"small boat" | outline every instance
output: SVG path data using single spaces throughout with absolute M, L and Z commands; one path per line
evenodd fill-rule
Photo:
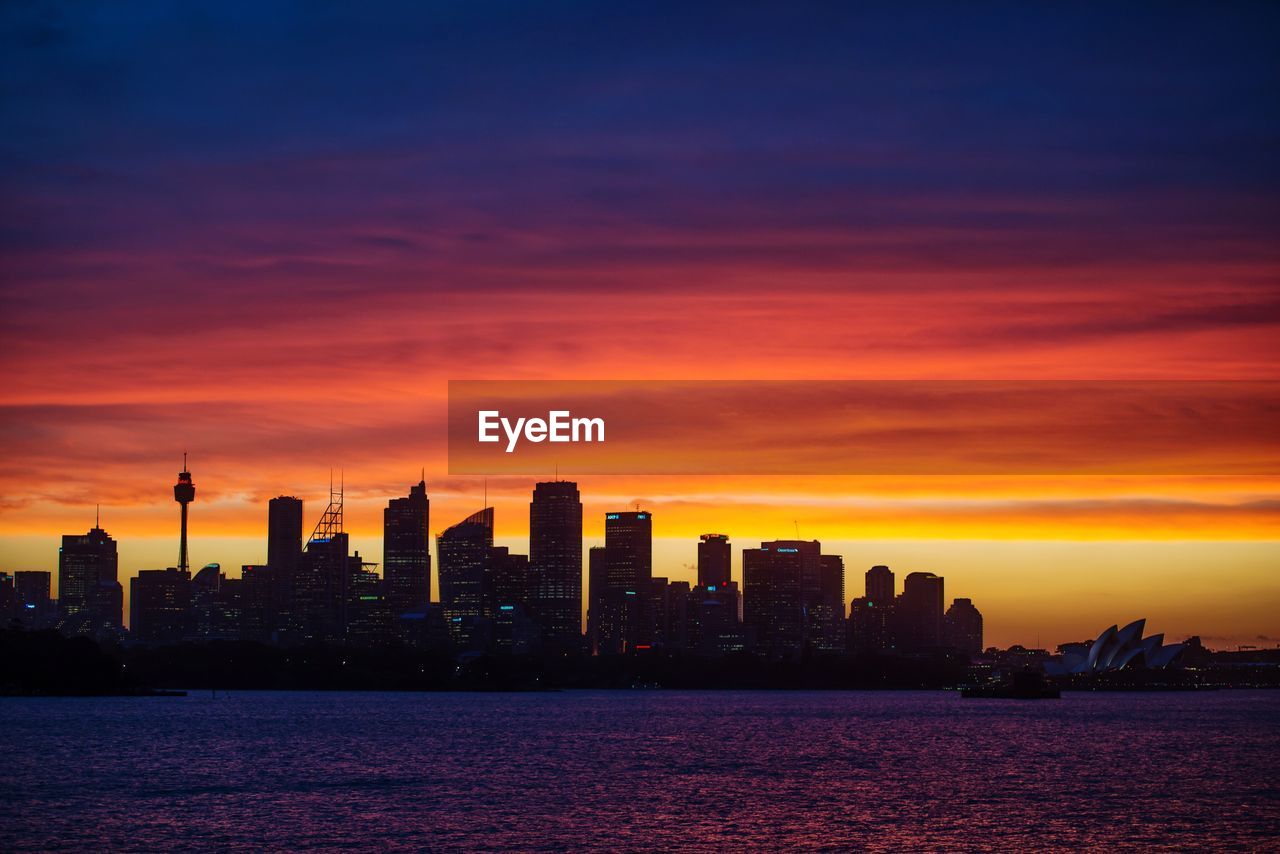
M 1014 674 L 1012 681 L 979 686 L 964 687 L 960 692 L 963 698 L 1013 699 L 1060 699 L 1060 689 L 1046 682 L 1042 673 L 1034 670 Z

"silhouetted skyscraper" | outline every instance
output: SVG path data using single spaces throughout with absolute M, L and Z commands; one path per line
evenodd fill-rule
M 855 655 L 880 654 L 894 651 L 894 633 L 893 604 L 882 599 L 873 599 L 869 596 L 860 596 L 849 603 L 849 651 Z
M 617 573 L 616 582 L 637 587 L 646 586 L 652 577 L 652 514 L 646 511 L 607 512 L 605 523 L 605 548 L 611 550 L 615 556 L 613 570 Z
M 437 552 L 439 563 L 440 596 L 452 641 L 463 648 L 482 648 L 487 642 L 482 626 L 487 571 L 493 546 L 494 510 L 488 506 L 447 529 L 437 537 Z
M 123 589 L 118 581 L 118 564 L 117 543 L 97 525 L 84 535 L 64 535 L 59 553 L 59 609 L 63 617 L 66 631 L 101 636 L 117 634 L 122 629 Z
M 294 576 L 288 608 L 289 636 L 295 642 L 346 640 L 354 604 L 364 589 L 365 568 L 358 552 L 349 554 L 349 536 L 344 530 L 344 492 L 341 484 L 335 492 L 331 483 L 329 502 L 300 556 Z
M 646 511 L 607 512 L 605 522 L 605 547 L 591 549 L 588 625 L 594 651 L 598 653 L 613 653 L 624 652 L 647 640 L 641 630 L 642 618 L 648 607 L 646 600 L 651 593 L 652 569 L 652 514 Z
M 373 569 L 371 564 L 353 561 L 350 568 L 351 572 L 347 597 L 345 636 L 347 642 L 357 646 L 372 647 L 387 644 L 399 631 L 400 617 L 393 618 L 386 594 L 384 582 Z M 418 613 L 425 614 L 425 606 Z
M 56 622 L 56 608 L 51 596 L 51 573 L 44 571 L 18 571 L 13 573 L 15 618 L 24 626 L 30 629 L 38 629 L 51 628 Z
M 805 628 L 804 592 L 807 587 L 816 585 L 820 575 L 821 556 L 819 541 L 775 541 L 763 543 L 759 549 L 747 549 L 743 551 L 744 597 L 744 622 L 758 648 L 772 654 L 780 654 L 797 649 L 803 644 Z
M 529 558 L 524 555 L 511 553 L 507 547 L 494 546 L 490 550 L 486 578 L 483 612 L 486 616 L 492 617 L 497 615 L 497 611 L 505 606 L 514 606 L 523 612 L 527 612 L 529 597 Z
M 865 596 L 879 604 L 891 602 L 896 597 L 895 580 L 894 574 L 887 566 L 877 565 L 868 570 L 865 575 Z
M 13 574 L 16 594 L 19 601 L 26 603 L 42 603 L 51 599 L 51 573 L 42 571 L 18 571 Z
M 398 618 L 402 613 L 424 612 L 430 600 L 429 505 L 425 481 L 421 481 L 412 487 L 409 496 L 390 500 L 384 511 L 384 576 L 387 600 L 392 614 Z
M 763 650 L 772 654 L 782 654 L 805 645 L 824 651 L 842 650 L 847 643 L 844 622 L 843 584 L 843 560 L 838 555 L 822 555 L 819 541 L 777 541 L 762 543 L 760 549 L 745 549 L 743 561 L 744 583 L 744 624 L 754 636 L 754 642 Z
M 511 553 L 507 547 L 494 546 L 490 549 L 485 574 L 485 590 L 482 612 L 491 632 L 491 648 L 497 652 L 507 654 L 524 654 L 534 651 L 539 645 L 540 633 L 529 612 L 530 591 L 529 580 L 529 558 L 525 555 Z
M 596 546 L 589 549 L 588 628 L 589 649 L 592 654 L 620 654 L 633 646 L 640 619 L 640 591 L 635 584 L 622 583 L 618 579 L 628 577 L 626 570 L 619 566 L 618 556 L 606 547 Z
M 184 572 L 189 572 L 188 555 L 188 506 L 195 498 L 195 489 L 191 475 L 187 468 L 187 456 L 184 451 L 183 470 L 179 473 L 177 482 L 174 487 L 174 497 L 181 507 L 181 524 L 178 569 Z
M 906 576 L 902 593 L 895 602 L 895 622 L 898 647 L 905 650 L 933 648 L 942 645 L 942 629 L 944 594 L 944 583 L 942 578 L 932 573 L 914 572 Z
M 844 591 L 844 566 L 842 557 L 838 555 L 820 555 L 817 585 L 806 590 L 805 609 L 808 616 L 808 630 L 805 637 L 818 649 L 827 652 L 843 651 L 847 643 Z
M 270 640 L 279 627 L 273 622 L 274 616 L 272 609 L 273 594 L 272 571 L 267 565 L 243 565 L 241 572 L 241 590 L 240 597 L 241 617 L 240 638 L 261 642 Z
M 293 580 L 288 613 L 288 637 L 295 643 L 338 641 L 345 638 L 351 604 L 357 579 L 363 569 L 363 563 L 358 552 L 351 554 L 348 533 L 335 531 L 329 536 L 311 539 L 301 556 Z
M 141 570 L 131 581 L 130 612 L 130 631 L 135 640 L 145 643 L 178 643 L 190 632 L 191 599 L 190 574 L 178 567 L 159 570 Z
M 279 496 L 269 501 L 267 566 L 270 576 L 270 599 L 267 604 L 269 631 L 273 634 L 286 630 L 290 622 L 289 615 L 290 605 L 295 584 L 295 576 L 302 553 L 303 539 L 303 503 L 301 499 L 290 496 Z
M 894 651 L 896 642 L 895 636 L 896 622 L 894 617 L 895 603 L 895 575 L 887 566 L 877 565 L 865 572 L 865 595 L 852 600 L 848 618 L 848 650 L 854 654 L 881 654 Z
M 244 584 L 242 579 L 227 578 L 217 562 L 206 565 L 193 576 L 190 586 L 191 596 L 191 636 L 200 641 L 235 640 L 240 638 L 242 622 L 242 595 Z
M 529 583 L 531 590 L 531 606 L 545 647 L 555 650 L 577 652 L 582 646 L 582 505 L 576 483 L 565 481 L 536 483 L 530 505 Z
M 970 656 L 975 656 L 983 652 L 983 619 L 981 614 L 969 598 L 956 598 L 944 617 L 944 629 L 945 639 L 948 645 Z
M 267 565 L 273 569 L 281 571 L 285 577 L 290 577 L 292 568 L 296 567 L 303 545 L 303 501 L 297 497 L 283 495 L 269 500 L 268 541 Z
M 703 655 L 718 656 L 742 650 L 744 646 L 744 637 L 739 616 L 740 604 L 740 595 L 737 582 L 730 582 L 723 584 L 694 586 L 689 592 L 688 598 L 689 648 Z
M 701 535 L 697 553 L 697 582 L 699 586 L 726 586 L 731 580 L 731 547 L 728 535 L 709 533 Z

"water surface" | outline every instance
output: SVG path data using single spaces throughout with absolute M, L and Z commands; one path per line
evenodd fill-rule
M 1275 850 L 1280 844 L 1280 692 L 1220 692 L 1197 694 L 1068 694 L 1059 702 L 964 701 L 953 693 L 709 692 L 620 691 L 513 694 L 196 693 L 186 698 L 0 698 L 5 772 L 0 777 L 0 849 L 144 849 L 184 846 L 248 849 L 354 845 L 408 848 L 862 848 L 1227 847 Z

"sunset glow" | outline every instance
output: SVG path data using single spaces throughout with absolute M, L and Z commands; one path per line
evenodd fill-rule
M 944 8 L 898 55 L 865 35 L 886 21 L 834 11 L 822 38 L 776 7 L 765 38 L 754 10 L 688 12 L 687 31 L 669 32 L 619 14 L 596 29 L 570 15 L 535 44 L 462 13 L 355 22 L 340 7 L 303 22 L 240 10 L 157 8 L 145 14 L 66 10 L 45 34 L 41 20 L 19 21 L 4 61 L 4 142 L 0 286 L 0 570 L 56 569 L 59 534 L 87 531 L 100 504 L 104 527 L 122 544 L 121 579 L 176 559 L 178 510 L 169 491 L 185 450 L 200 491 L 191 513 L 193 563 L 221 562 L 231 575 L 266 556 L 266 500 L 281 493 L 305 498 L 308 530 L 320 513 L 332 469 L 347 487 L 347 527 L 366 558 L 380 560 L 380 509 L 426 471 L 433 529 L 443 529 L 491 501 L 499 538 L 523 549 L 533 477 L 448 477 L 445 395 L 449 379 L 734 379 L 1275 380 L 1280 359 L 1280 195 L 1274 161 L 1276 64 L 1267 38 L 1238 41 L 1185 15 L 1164 38 L 1138 38 L 1151 22 L 1134 19 L 1102 34 L 1082 20 L 1056 25 L 1061 47 L 1039 50 L 1033 12 L 989 33 Z M 1280 639 L 1280 478 L 1262 475 L 1072 476 L 584 476 L 580 481 L 587 539 L 601 537 L 603 512 L 639 504 L 655 513 L 655 574 L 687 579 L 698 533 L 725 530 L 737 549 L 801 532 L 845 554 L 849 592 L 873 563 L 937 572 L 982 605 L 991 644 L 1076 641 L 1117 620 L 1147 616 L 1154 630 L 1201 634 L 1220 647 Z M 344 33 L 356 26 L 385 49 L 357 66 L 344 54 Z M 253 31 L 244 53 L 218 49 L 217 33 Z M 1191 613 L 1207 593 L 1191 568 L 1222 581 L 1209 608 Z M 208 53 L 175 48 L 189 31 L 209 32 Z M 743 51 L 757 58 L 730 83 L 724 62 Z M 711 27 L 721 34 L 716 52 L 695 36 Z M 1068 49 L 1089 54 L 1093 65 L 1063 59 Z

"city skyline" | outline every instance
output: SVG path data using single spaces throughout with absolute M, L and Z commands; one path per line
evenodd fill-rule
M 1280 838 L 1275 760 L 1280 743 L 1280 3 L 773 2 L 481 2 L 237 0 L 123 3 L 13 0 L 0 6 L 0 713 L 6 753 L 0 850 L 813 850 L 1271 850 Z
M 603 558 L 604 547 L 610 542 L 608 534 L 609 526 L 620 523 L 610 521 L 624 517 L 645 519 L 646 542 L 654 544 L 645 548 L 656 548 L 654 559 L 645 558 L 645 569 L 640 573 L 646 578 L 660 575 L 666 580 L 698 584 L 700 568 L 708 572 L 706 560 L 720 561 L 722 557 L 710 558 L 708 539 L 728 538 L 722 545 L 729 553 L 730 579 L 741 589 L 745 589 L 747 556 L 769 546 L 770 541 L 762 537 L 753 540 L 750 535 L 738 540 L 729 535 L 704 533 L 690 540 L 680 537 L 655 537 L 647 526 L 654 524 L 652 511 L 614 509 L 603 511 L 600 520 L 603 537 L 593 537 L 588 533 L 580 534 L 582 559 L 579 588 L 577 592 L 581 616 L 580 633 L 584 631 L 590 645 L 593 634 L 588 615 L 591 604 L 591 557 L 598 551 Z M 282 539 L 296 541 L 305 563 L 306 551 L 299 545 L 306 540 L 301 532 L 311 530 L 313 519 L 319 519 L 313 538 L 328 524 L 331 532 L 343 531 L 342 548 L 352 547 L 358 560 L 367 561 L 386 584 L 388 600 L 395 600 L 394 587 L 388 580 L 387 569 L 381 553 L 381 538 L 355 538 L 346 531 L 342 512 L 334 519 L 329 518 L 334 506 L 323 512 L 313 506 L 313 511 L 307 511 L 307 502 L 291 496 L 277 496 L 268 502 L 269 517 L 263 526 L 259 546 L 261 556 L 239 564 L 211 557 L 207 560 L 198 558 L 192 565 L 220 564 L 224 576 L 235 578 L 241 565 L 247 570 L 259 566 L 267 567 L 291 560 L 272 551 L 278 528 L 276 520 L 279 511 L 292 519 L 284 524 L 285 534 Z M 429 529 L 429 550 L 425 543 L 415 560 L 420 563 L 424 561 L 427 572 L 425 590 L 421 582 L 409 584 L 415 592 L 407 594 L 410 598 L 430 592 L 430 602 L 441 603 L 440 566 L 439 556 L 440 540 L 452 530 L 483 517 L 486 531 L 485 549 L 495 545 L 504 553 L 521 552 L 520 558 L 527 561 L 529 537 L 495 538 L 492 533 L 498 515 L 492 502 L 487 508 L 467 514 L 467 518 L 443 529 L 438 525 Z M 944 567 L 938 567 L 936 575 L 952 577 L 969 596 L 961 597 L 967 602 L 974 600 L 984 603 L 985 619 L 988 645 L 1005 647 L 1017 644 L 1030 647 L 1051 646 L 1060 642 L 1073 642 L 1088 633 L 1050 635 L 1051 626 L 1036 623 L 1037 606 L 1023 601 L 1020 608 L 1023 624 L 1022 632 L 1033 631 L 1033 638 L 1007 639 L 1008 628 L 1001 627 L 1002 609 L 988 610 L 983 596 L 975 593 L 965 573 L 952 573 Z M 419 531 L 427 527 L 427 508 L 436 500 L 436 520 L 440 520 L 440 503 L 437 496 L 429 492 L 425 478 L 408 486 L 408 497 L 384 496 L 383 507 L 384 532 L 403 525 L 403 512 L 415 501 L 419 502 L 420 520 L 410 524 L 420 526 Z M 840 599 L 843 616 L 852 619 L 861 593 L 861 584 L 856 581 L 849 585 L 850 574 L 860 574 L 863 570 L 856 564 L 850 565 L 848 557 L 840 551 L 838 542 L 827 541 L 822 547 L 824 553 L 840 564 Z M 1186 630 L 1179 626 L 1163 624 L 1158 616 L 1152 621 L 1173 636 L 1201 636 L 1212 646 L 1227 648 L 1238 646 L 1270 646 L 1276 644 L 1264 636 L 1229 638 L 1215 637 L 1212 633 L 1196 630 L 1192 625 Z M 173 565 L 173 561 L 155 567 L 139 566 L 133 568 L 126 559 L 120 561 L 120 583 L 123 588 L 122 610 L 127 624 L 129 619 L 131 596 L 129 580 L 141 571 L 154 570 Z M 1093 627 L 1118 606 L 1114 597 L 1106 597 L 1098 604 L 1098 610 L 1082 609 L 1075 615 L 1079 625 Z M 581 494 L 580 484 L 566 479 L 537 482 L 534 495 L 559 492 L 561 486 L 568 488 L 575 498 Z M 889 574 L 897 573 L 901 577 L 935 575 L 933 568 L 897 564 Z M 1161 614 L 1157 599 L 1134 604 L 1140 612 Z M 101 510 L 95 507 L 95 527 L 88 533 L 91 538 L 95 532 L 103 533 L 107 523 L 101 522 Z M 336 490 L 330 483 L 329 496 L 331 502 L 336 493 L 340 511 L 346 487 L 344 473 L 342 489 Z M 786 543 L 797 545 L 817 544 L 817 540 L 801 539 L 774 540 L 774 545 Z M 693 558 L 674 567 L 663 557 L 688 555 L 691 551 Z M 193 479 L 184 459 L 181 483 L 190 485 Z M 871 552 L 877 548 L 875 543 L 858 543 L 857 552 Z M 592 531 L 591 513 L 583 515 L 587 524 L 577 523 L 584 532 Z M 175 525 L 177 536 L 171 541 L 180 542 L 183 529 L 180 521 Z M 40 569 L 37 567 L 25 566 L 4 569 L 6 571 Z M 867 564 L 874 571 L 886 568 L 878 562 Z M 647 582 L 638 575 L 635 582 L 643 587 Z M 526 491 L 524 510 L 531 511 Z M 122 544 L 122 537 L 116 536 L 113 546 Z M 291 547 L 286 544 L 280 554 L 288 553 Z M 487 491 L 479 497 L 481 502 L 489 497 Z M 998 544 L 985 543 L 989 549 L 998 548 Z M 799 534 L 799 521 L 792 523 Z M 56 592 L 57 570 L 53 574 Z M 278 579 L 272 583 L 278 587 L 282 582 Z M 854 610 L 850 610 L 850 600 L 854 600 Z M 199 479 L 201 490 L 203 495 L 203 479 Z M 377 539 L 377 548 L 369 548 Z M 519 527 L 519 523 L 512 523 L 510 527 Z M 290 527 L 297 528 L 296 532 L 289 532 Z M 68 535 L 78 540 L 84 537 Z M 297 571 L 291 566 L 289 572 Z M 525 530 L 530 530 L 526 521 Z

